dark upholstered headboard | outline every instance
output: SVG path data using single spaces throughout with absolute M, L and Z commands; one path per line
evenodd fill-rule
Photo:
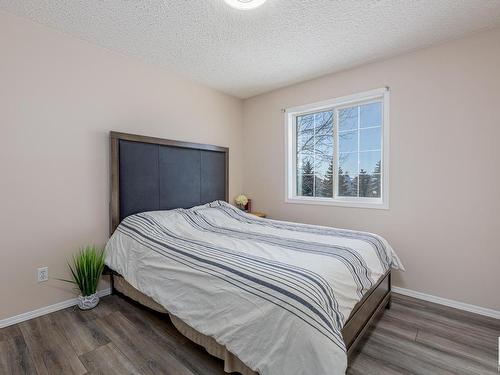
M 176 141 L 130 134 L 110 132 L 111 148 L 111 191 L 110 214 L 110 229 L 112 233 L 123 219 L 128 216 L 139 212 L 180 208 L 188 208 L 216 200 L 228 200 L 228 166 L 229 149 L 217 146 Z

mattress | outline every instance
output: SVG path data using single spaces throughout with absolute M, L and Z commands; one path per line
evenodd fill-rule
M 391 267 L 402 269 L 402 264 L 386 240 L 375 234 L 257 218 L 243 212 L 224 202 L 217 201 L 187 210 L 182 209 L 143 213 L 127 217 L 115 231 L 106 247 L 106 264 L 122 276 L 132 287 L 153 300 L 174 316 L 182 333 L 183 323 L 194 330 L 191 334 L 210 338 L 252 371 L 264 375 L 313 373 L 318 374 L 344 374 L 347 363 L 346 350 L 341 331 L 353 308 L 363 296 Z

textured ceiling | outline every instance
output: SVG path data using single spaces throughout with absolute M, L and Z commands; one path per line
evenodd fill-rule
M 243 98 L 332 72 L 433 44 L 471 32 L 500 24 L 500 0 L 268 0 L 262 7 L 249 11 L 235 10 L 221 0 L 0 0 L 0 9 L 22 16 L 115 51 L 140 58 L 230 94 Z

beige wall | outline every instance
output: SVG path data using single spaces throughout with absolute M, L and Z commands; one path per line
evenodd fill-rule
M 67 277 L 66 261 L 78 247 L 88 243 L 105 244 L 108 232 L 108 192 L 109 186 L 108 131 L 114 130 L 188 141 L 216 144 L 230 147 L 230 196 L 241 192 L 242 101 L 173 76 L 135 60 L 129 59 L 0 11 L 0 262 L 0 319 L 75 297 L 71 287 L 58 281 L 36 284 L 36 267 L 49 266 L 50 277 Z
M 255 97 L 244 102 L 244 191 L 252 198 L 255 208 L 266 212 L 275 218 L 371 231 L 385 236 L 400 255 L 407 268 L 405 273 L 396 273 L 395 285 L 442 297 L 500 310 L 500 166 L 500 28 L 442 45 L 321 78 Z M 284 203 L 284 120 L 280 109 L 364 91 L 389 85 L 391 89 L 390 210 L 383 210 L 290 204 Z

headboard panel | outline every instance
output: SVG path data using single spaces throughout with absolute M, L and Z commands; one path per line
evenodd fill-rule
M 228 148 L 210 145 L 183 142 L 115 132 L 110 132 L 111 146 L 111 182 L 110 229 L 112 233 L 123 219 L 129 215 L 145 211 L 164 210 L 179 208 L 188 208 L 216 200 L 228 200 Z

